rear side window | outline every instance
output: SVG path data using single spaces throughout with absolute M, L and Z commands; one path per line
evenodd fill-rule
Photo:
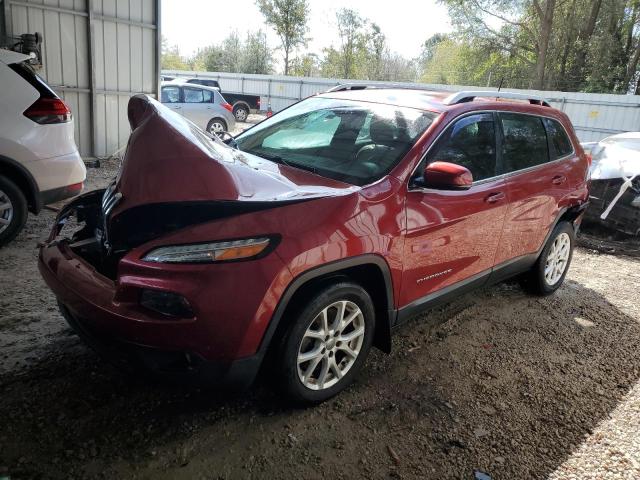
M 503 132 L 502 153 L 505 172 L 512 172 L 543 164 L 549 161 L 549 149 L 546 132 L 541 117 L 512 113 L 500 113 L 499 116 Z
M 211 102 L 211 92 L 200 89 L 188 88 L 183 88 L 184 99 L 184 103 L 200 103 Z
M 465 167 L 471 172 L 474 182 L 495 176 L 496 164 L 495 129 L 493 115 L 489 113 L 484 113 L 464 117 L 453 124 L 440 139 L 433 152 L 429 157 L 428 162 L 440 161 L 454 163 Z
M 33 87 L 36 89 L 42 98 L 59 98 L 40 76 L 36 74 L 32 67 L 25 62 L 20 62 L 8 65 L 13 71 L 19 75 Z
M 545 117 L 544 121 L 550 141 L 552 159 L 556 159 L 571 154 L 573 151 L 573 147 L 563 126 L 557 121 Z

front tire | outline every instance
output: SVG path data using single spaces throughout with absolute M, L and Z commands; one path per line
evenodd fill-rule
M 280 347 L 276 366 L 282 388 L 288 397 L 296 403 L 307 404 L 314 404 L 322 402 L 336 395 L 350 385 L 364 364 L 372 344 L 375 327 L 375 315 L 372 301 L 368 293 L 360 285 L 344 282 L 327 287 L 314 296 L 298 311 L 292 312 L 294 317 Z
M 538 259 L 532 268 L 526 275 L 524 279 L 524 284 L 526 288 L 534 294 L 543 295 L 549 295 L 556 291 L 562 284 L 567 274 L 572 257 L 575 241 L 575 230 L 570 222 L 562 221 L 555 227 Z
M 17 185 L 6 177 L 0 176 L 0 247 L 5 245 L 15 238 L 25 225 L 27 218 L 28 205 L 25 197 L 23 193 Z

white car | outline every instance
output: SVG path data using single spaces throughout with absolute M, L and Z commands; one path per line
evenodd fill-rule
M 231 132 L 235 127 L 235 118 L 233 112 L 233 106 L 227 102 L 216 88 L 184 83 L 178 79 L 171 82 L 163 83 L 161 87 L 161 103 L 182 115 L 209 133 L 221 134 L 223 132 Z
M 72 116 L 68 107 L 32 69 L 25 61 L 30 58 L 25 55 L 0 48 L 0 148 L 0 247 L 14 238 L 24 226 L 29 211 L 37 215 L 43 206 L 81 193 L 86 175 L 86 169 L 75 144 Z

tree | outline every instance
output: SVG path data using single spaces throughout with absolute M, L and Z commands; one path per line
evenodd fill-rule
M 308 53 L 295 59 L 291 62 L 290 71 L 294 76 L 312 77 L 321 75 L 321 63 L 318 55 L 312 53 Z
M 167 39 L 163 36 L 161 40 L 161 68 L 171 70 L 188 70 L 189 66 L 180 55 L 178 45 L 169 46 Z
M 255 74 L 268 74 L 272 72 L 273 58 L 271 50 L 268 46 L 265 33 L 260 30 L 254 33 L 248 33 L 247 38 L 244 45 L 240 68 L 240 72 Z
M 384 57 L 387 43 L 386 38 L 377 24 L 373 23 L 370 26 L 370 31 L 368 37 L 368 48 L 370 60 L 368 63 L 368 68 L 369 78 L 374 79 L 379 79 L 382 73 Z
M 241 60 L 243 53 L 243 45 L 241 40 L 237 31 L 233 31 L 224 39 L 221 45 L 223 70 L 222 71 L 237 73 L 241 72 Z
M 342 78 L 355 78 L 356 51 L 362 45 L 363 37 L 361 29 L 365 24 L 365 21 L 355 10 L 347 8 L 342 8 L 336 13 L 338 30 L 341 41 Z
M 284 74 L 288 76 L 290 65 L 290 57 L 294 49 L 299 46 L 306 45 L 307 40 L 305 36 L 308 30 L 307 25 L 309 17 L 309 8 L 306 0 L 256 0 L 256 4 L 265 18 L 267 24 L 273 27 L 281 42 L 284 53 Z

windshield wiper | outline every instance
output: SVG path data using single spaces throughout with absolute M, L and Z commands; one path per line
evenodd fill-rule
M 270 161 L 288 166 L 293 168 L 297 168 L 315 173 L 317 173 L 317 169 L 311 166 L 288 161 L 279 156 L 275 155 L 267 154 L 260 153 L 258 156 Z

